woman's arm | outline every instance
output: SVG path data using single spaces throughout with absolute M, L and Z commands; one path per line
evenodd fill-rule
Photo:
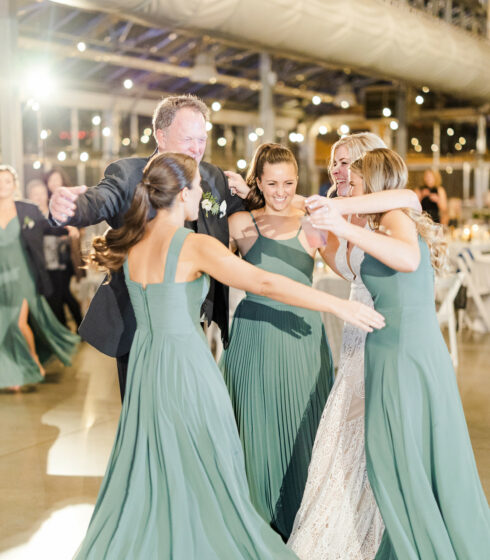
M 344 300 L 314 289 L 280 275 L 267 272 L 258 268 L 235 256 L 223 246 L 220 242 L 209 236 L 196 234 L 192 240 L 190 258 L 196 270 L 206 272 L 222 283 L 291 305 L 316 310 L 333 313 L 341 319 L 369 332 L 374 328 L 381 328 L 385 324 L 382 316 L 368 307 L 353 301 Z
M 421 205 L 416 193 L 408 189 L 401 189 L 399 190 L 390 190 L 358 196 L 346 197 L 339 197 L 332 199 L 315 195 L 306 199 L 306 205 L 311 212 L 323 206 L 328 205 L 328 201 L 335 200 L 338 209 L 341 214 L 371 214 L 382 213 L 401 208 L 410 208 L 416 211 L 421 211 Z
M 420 259 L 417 230 L 414 222 L 402 210 L 393 210 L 383 216 L 380 223 L 389 235 L 383 235 L 365 229 L 346 221 L 338 210 L 335 204 L 336 198 L 330 204 L 314 212 L 310 217 L 312 224 L 316 227 L 334 232 L 337 236 L 345 238 L 386 265 L 401 272 L 411 272 L 417 269 Z

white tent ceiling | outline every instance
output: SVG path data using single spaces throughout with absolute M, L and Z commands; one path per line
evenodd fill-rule
M 59 3 L 86 9 L 110 12 L 153 25 L 174 25 L 181 28 L 197 29 L 205 33 L 223 36 L 263 48 L 299 54 L 339 65 L 344 65 L 365 73 L 373 73 L 419 86 L 424 85 L 461 97 L 484 101 L 490 101 L 490 41 L 474 36 L 445 22 L 406 7 L 379 0 L 106 0 L 52 0 Z

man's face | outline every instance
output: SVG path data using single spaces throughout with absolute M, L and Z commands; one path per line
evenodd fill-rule
M 165 130 L 157 130 L 156 134 L 159 153 L 166 152 L 176 152 L 185 154 L 191 156 L 199 163 L 203 157 L 206 145 L 207 138 L 206 125 L 204 117 L 200 112 L 187 108 L 183 108 L 178 110 L 171 125 Z

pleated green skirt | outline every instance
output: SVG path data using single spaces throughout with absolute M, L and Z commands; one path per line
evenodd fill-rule
M 252 501 L 259 513 L 285 540 L 289 537 L 305 486 L 312 449 L 318 425 L 334 379 L 332 359 L 320 313 L 278 303 L 263 297 L 249 295 L 238 305 L 233 322 L 229 347 L 225 351 L 220 365 L 230 394 L 245 455 L 246 470 Z

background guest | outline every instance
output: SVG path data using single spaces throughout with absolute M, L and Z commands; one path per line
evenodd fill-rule
M 419 189 L 419 196 L 423 210 L 428 213 L 435 222 L 444 225 L 448 225 L 448 210 L 447 195 L 442 183 L 442 179 L 439 171 L 430 168 L 425 170 L 423 178 L 424 183 Z
M 78 328 L 82 320 L 80 304 L 73 294 L 70 287 L 72 277 L 75 276 L 78 282 L 83 276 L 85 271 L 80 268 L 82 261 L 80 247 L 80 236 L 78 228 L 67 226 L 68 235 L 50 235 L 49 233 L 44 236 L 44 251 L 46 266 L 53 289 L 51 295 L 47 298 L 48 302 L 59 321 L 66 326 L 67 320 L 64 306 L 67 305 L 75 323 Z M 48 217 L 49 213 L 48 202 L 53 193 L 61 186 L 71 186 L 70 180 L 64 171 L 59 168 L 54 168 L 45 175 L 45 183 L 35 182 L 29 183 L 27 187 L 28 199 L 37 204 L 44 215 Z
M 63 228 L 52 229 L 37 206 L 31 203 L 14 200 L 19 193 L 16 171 L 9 166 L 1 165 L 0 171 L 0 387 L 15 387 L 41 381 L 45 373 L 42 363 L 53 354 L 57 355 L 65 365 L 69 365 L 71 355 L 80 339 L 61 325 L 51 311 L 44 297 L 51 294 L 51 283 L 45 267 L 43 248 L 43 235 L 48 232 L 66 233 Z

